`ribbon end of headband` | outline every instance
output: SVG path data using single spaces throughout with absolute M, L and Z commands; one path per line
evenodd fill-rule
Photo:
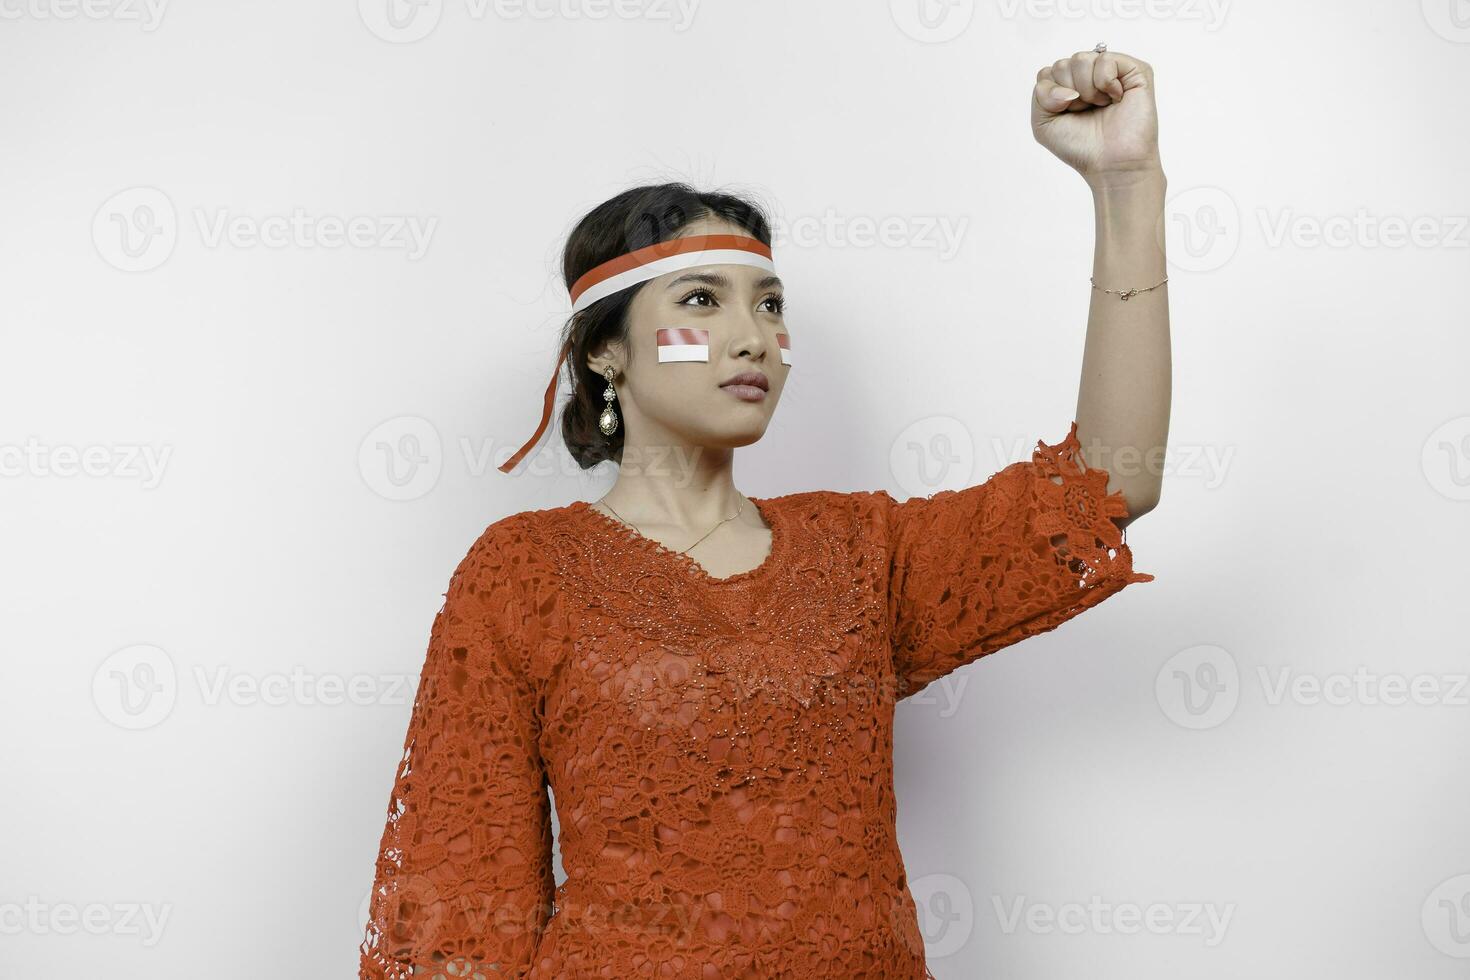
M 548 428 L 554 404 L 556 387 L 559 371 L 568 353 L 568 345 L 564 344 L 561 350 L 544 394 L 542 415 L 539 424 L 530 438 L 510 457 L 496 468 L 501 472 L 509 474 L 516 466 L 541 440 Z
M 542 439 L 550 418 L 544 414 L 542 420 L 534 435 L 504 462 L 497 467 L 500 472 L 510 474 L 526 455 L 531 452 Z

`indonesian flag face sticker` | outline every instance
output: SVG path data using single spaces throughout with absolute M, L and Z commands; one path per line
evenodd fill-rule
M 701 328 L 659 328 L 656 337 L 659 362 L 709 361 L 708 330 Z
M 656 338 L 659 362 L 709 362 L 708 330 L 703 328 L 661 328 L 657 331 Z M 790 335 L 782 332 L 776 335 L 782 365 L 791 366 Z

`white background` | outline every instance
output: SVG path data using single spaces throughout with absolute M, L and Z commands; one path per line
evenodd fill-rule
M 1138 569 L 1157 574 L 1074 622 L 989 657 L 900 707 L 896 764 L 904 854 L 939 978 L 1453 978 L 1470 971 L 1470 716 L 1465 608 L 1470 469 L 1467 313 L 1470 6 L 1466 1 L 1225 3 L 1198 0 L 933 3 L 773 2 L 485 5 L 473 0 L 429 0 L 390 23 L 385 0 L 300 3 L 2 0 L 0 123 L 0 572 L 5 670 L 0 699 L 6 797 L 0 876 L 0 976 L 353 977 L 378 838 L 429 628 L 452 569 L 484 525 L 509 513 L 599 495 L 611 473 L 579 474 L 557 442 L 515 478 L 493 468 L 532 431 L 565 306 L 557 252 L 579 215 L 632 183 L 675 178 L 753 193 L 773 208 L 798 364 L 771 432 L 738 458 L 745 493 L 886 488 L 899 497 L 973 483 L 1064 434 L 1073 416 L 1089 292 L 1092 216 L 1086 185 L 1031 140 L 1026 114 L 1036 68 L 1101 40 L 1155 64 L 1168 188 L 1175 397 L 1163 503 L 1127 532 Z M 364 239 L 331 247 L 332 226 L 357 217 Z M 270 245 L 251 239 L 296 213 L 301 227 Z M 1155 906 L 1155 928 L 1129 928 L 1128 906 Z M 394 227 L 408 221 L 428 233 L 416 249 Z

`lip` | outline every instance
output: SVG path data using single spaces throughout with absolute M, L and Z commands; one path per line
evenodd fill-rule
M 747 370 L 739 373 L 721 383 L 721 387 L 736 385 L 757 387 L 763 391 L 769 391 L 769 382 L 765 375 L 757 371 Z
M 746 370 L 739 373 L 723 382 L 720 386 L 742 400 L 756 402 L 764 399 L 769 388 L 769 382 L 765 375 L 757 371 Z

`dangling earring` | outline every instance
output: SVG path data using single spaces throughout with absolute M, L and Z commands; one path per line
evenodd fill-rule
M 603 375 L 607 382 L 603 395 L 606 405 L 599 418 L 599 426 L 602 433 L 607 436 L 611 436 L 618 428 L 619 417 L 612 407 L 612 403 L 616 397 L 616 393 L 612 383 L 614 371 L 611 365 L 606 365 L 603 370 Z

